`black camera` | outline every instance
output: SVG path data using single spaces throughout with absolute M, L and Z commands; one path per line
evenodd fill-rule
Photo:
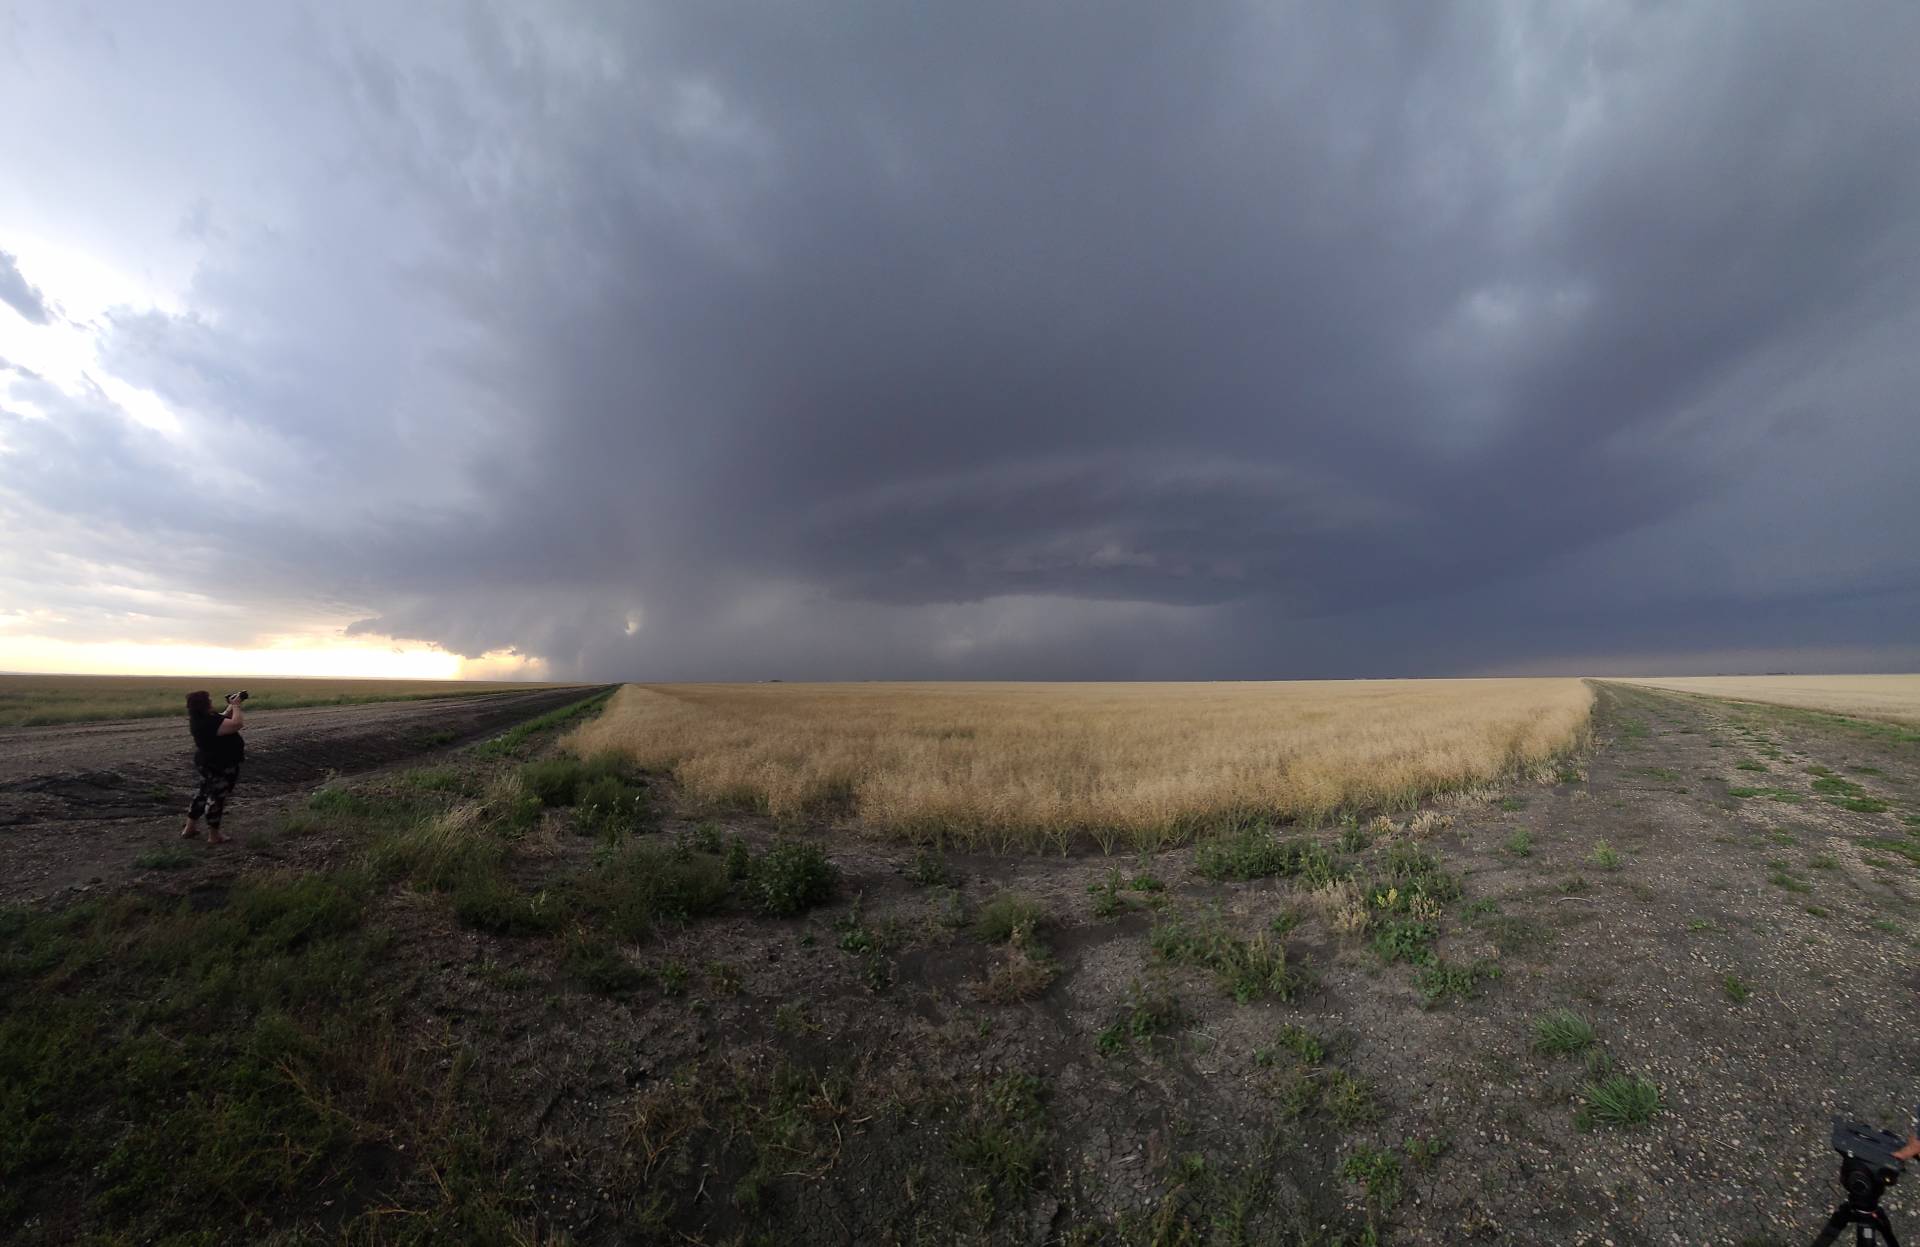
M 1906 1142 L 1898 1134 L 1874 1129 L 1862 1123 L 1834 1119 L 1831 1145 L 1842 1157 L 1841 1184 L 1846 1190 L 1848 1203 L 1856 1208 L 1869 1209 L 1876 1206 L 1886 1187 L 1896 1182 L 1905 1164 L 1893 1154 Z
M 230 703 L 237 703 L 246 701 L 250 694 L 244 690 L 228 695 L 227 701 Z

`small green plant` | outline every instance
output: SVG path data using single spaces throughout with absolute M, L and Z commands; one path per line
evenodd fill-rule
M 1726 995 L 1733 1003 L 1738 1004 L 1744 1003 L 1752 994 L 1751 988 L 1735 975 L 1727 974 L 1723 979 L 1723 985 Z
M 726 876 L 730 881 L 737 882 L 747 879 L 751 874 L 753 862 L 751 853 L 744 841 L 736 835 L 728 839 L 722 853 L 722 864 Z
M 1636 1126 L 1649 1122 L 1661 1106 L 1661 1097 L 1657 1086 L 1649 1080 L 1637 1075 L 1615 1074 L 1588 1085 L 1585 1091 L 1585 1104 L 1576 1119 L 1583 1129 L 1598 1125 L 1613 1126 Z
M 1828 854 L 1819 854 L 1809 859 L 1808 866 L 1813 869 L 1830 870 L 1837 868 L 1838 862 L 1834 857 Z
M 1526 799 L 1515 796 L 1506 796 L 1499 801 L 1499 808 L 1507 812 L 1516 812 L 1525 808 L 1527 804 Z
M 1552 1055 L 1569 1055 L 1585 1051 L 1595 1043 L 1595 1034 L 1591 1024 L 1570 1009 L 1561 1008 L 1536 1017 L 1533 1023 L 1532 1049 L 1538 1053 Z
M 1532 849 L 1532 840 L 1529 831 L 1522 829 L 1513 832 L 1502 845 L 1503 850 L 1511 856 L 1522 858 L 1530 856 Z
M 914 887 L 952 887 L 955 880 L 946 857 L 937 847 L 923 847 L 916 852 L 905 871 L 906 878 Z
M 717 824 L 709 821 L 695 825 L 690 834 L 691 845 L 698 851 L 718 855 L 724 852 L 724 843 L 721 831 Z
M 1129 890 L 1150 894 L 1162 892 L 1165 888 L 1164 882 L 1151 872 L 1143 869 L 1135 874 L 1128 882 Z
M 1688 921 L 1685 928 L 1690 932 L 1700 932 L 1716 930 L 1716 925 L 1712 920 L 1696 918 Z
M 662 994 L 669 997 L 679 997 L 684 995 L 691 976 L 689 968 L 680 961 L 670 959 L 660 963 L 656 972 Z
M 1126 903 L 1120 894 L 1123 883 L 1119 870 L 1113 867 L 1105 879 L 1089 885 L 1088 889 L 1093 898 L 1093 912 L 1095 917 L 1104 919 L 1116 916 L 1126 910 Z
M 831 899 L 838 887 L 838 872 L 820 848 L 810 843 L 794 840 L 780 840 L 752 862 L 745 883 L 745 891 L 750 904 L 761 914 L 776 917 L 791 917 Z
M 1776 886 L 1793 893 L 1807 893 L 1812 890 L 1810 885 L 1793 876 L 1783 869 L 1775 869 L 1769 875 L 1769 882 Z
M 993 1186 L 1016 1191 L 1031 1188 L 1044 1170 L 1049 1144 L 1043 1085 L 1038 1077 L 1018 1070 L 1004 1074 L 976 1092 L 966 1117 L 954 1136 L 953 1153 L 959 1163 L 977 1172 Z
M 1764 772 L 1769 768 L 1763 763 L 1752 759 L 1748 759 L 1737 763 L 1737 769 L 1752 771 Z
M 1449 1148 L 1449 1140 L 1442 1136 L 1435 1136 L 1426 1139 L 1416 1138 L 1409 1139 L 1402 1145 L 1408 1159 L 1419 1169 L 1429 1169 Z
M 1436 928 L 1428 923 L 1398 919 L 1393 919 L 1379 926 L 1372 941 L 1372 950 L 1385 962 L 1405 961 L 1415 965 L 1425 965 L 1433 960 L 1431 945 L 1438 933 Z
M 1559 891 L 1567 895 L 1581 895 L 1589 890 L 1590 884 L 1582 875 L 1574 874 L 1562 880 L 1558 886 Z
M 1868 797 L 1841 797 L 1830 799 L 1832 804 L 1852 812 L 1869 813 L 1879 813 L 1887 811 L 1890 807 L 1886 801 Z
M 1310 1065 L 1318 1065 L 1326 1059 L 1326 1048 L 1322 1040 L 1307 1029 L 1289 1022 L 1281 1027 L 1277 1039 L 1279 1046 L 1292 1053 L 1301 1061 Z
M 1621 864 L 1621 859 L 1619 855 L 1606 840 L 1597 842 L 1589 858 L 1590 862 L 1597 867 L 1608 870 L 1614 870 L 1619 868 Z
M 1449 964 L 1438 959 L 1416 970 L 1415 984 L 1421 995 L 1424 1004 L 1430 1007 L 1450 998 L 1471 998 L 1476 995 L 1480 982 L 1501 978 L 1502 972 L 1500 965 L 1480 959 L 1468 965 Z
M 1402 1194 L 1402 1177 L 1400 1156 L 1392 1151 L 1362 1145 L 1342 1161 L 1341 1175 L 1347 1181 L 1364 1187 L 1368 1209 L 1375 1215 L 1384 1216 L 1396 1206 Z

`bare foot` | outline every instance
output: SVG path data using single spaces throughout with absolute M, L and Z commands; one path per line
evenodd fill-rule
M 230 842 L 232 838 L 223 835 L 214 829 L 209 829 L 208 842 L 211 845 L 215 845 L 224 844 Z
M 199 829 L 195 820 L 189 819 L 183 827 L 180 833 L 181 838 L 196 838 L 199 833 Z

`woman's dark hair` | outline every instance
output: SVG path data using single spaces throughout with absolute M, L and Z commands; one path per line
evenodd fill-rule
M 190 713 L 211 713 L 211 698 L 210 693 L 204 690 L 190 692 L 186 697 L 186 707 Z

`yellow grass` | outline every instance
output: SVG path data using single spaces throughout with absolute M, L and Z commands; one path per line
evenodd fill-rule
M 227 693 L 244 689 L 249 692 L 248 710 L 359 703 L 527 690 L 550 686 L 533 684 L 419 680 L 214 677 L 178 677 L 0 674 L 0 727 L 21 727 L 85 721 L 184 714 L 184 696 L 202 688 L 212 693 L 217 707 Z
M 1893 675 L 1755 676 L 1640 678 L 1617 681 L 1727 698 L 1760 702 L 1908 725 L 1920 725 L 1920 674 L 1897 674 Z
M 1586 685 L 1574 679 L 1164 684 L 917 684 L 625 686 L 604 714 L 567 738 L 578 751 L 618 750 L 648 768 L 672 771 L 695 799 L 749 805 L 779 816 L 843 814 L 870 828 L 914 836 L 1065 842 L 1078 834 L 1142 845 L 1186 838 L 1200 829 L 1257 819 L 1313 818 L 1341 809 L 1408 806 L 1434 791 L 1490 781 L 1573 746 L 1586 729 L 1591 699 Z

